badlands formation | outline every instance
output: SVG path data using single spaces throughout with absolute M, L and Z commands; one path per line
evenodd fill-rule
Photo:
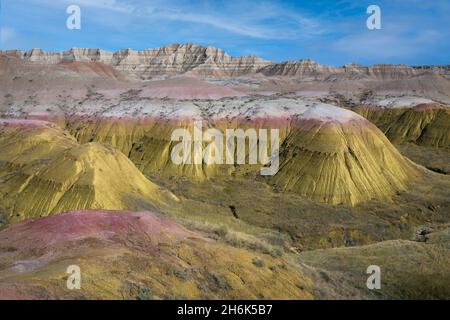
M 58 54 L 35 49 L 28 51 L 0 51 L 0 194 L 3 200 L 0 206 L 0 267 L 0 298 L 132 298 L 382 298 L 447 297 L 450 292 L 448 272 L 441 262 L 450 257 L 447 248 L 449 216 L 450 96 L 450 67 L 388 65 L 327 67 L 310 60 L 275 63 L 256 57 L 232 57 L 217 48 L 186 44 L 139 51 L 128 49 L 113 53 L 97 49 L 74 49 Z M 178 142 L 171 141 L 173 130 L 184 129 L 193 135 L 194 122 L 200 122 L 205 130 L 279 130 L 279 146 L 237 139 L 232 151 L 245 154 L 245 163 L 173 163 L 171 155 Z M 378 293 L 367 290 L 364 279 L 355 283 L 367 266 L 355 269 L 358 263 L 371 265 L 370 256 L 381 265 L 386 256 L 391 257 L 389 277 L 394 284 L 402 269 L 398 266 L 402 249 L 411 256 L 410 283 L 401 277 L 402 293 L 393 285 Z M 81 267 L 87 269 L 89 277 L 102 279 L 100 288 L 88 280 L 85 291 L 78 294 L 65 290 L 63 256 L 68 249 L 71 261 L 84 261 Z M 249 163 L 253 152 L 269 154 L 275 150 L 280 159 L 274 176 L 260 176 L 260 170 L 275 163 Z M 107 266 L 116 276 L 108 282 L 100 271 Z M 359 263 L 335 262 L 340 252 Z M 417 289 L 425 280 L 438 274 L 441 280 Z M 52 242 L 51 260 L 44 255 Z M 422 262 L 427 264 L 426 275 L 421 275 Z M 443 257 L 433 261 L 429 255 Z M 126 270 L 136 270 L 132 276 Z

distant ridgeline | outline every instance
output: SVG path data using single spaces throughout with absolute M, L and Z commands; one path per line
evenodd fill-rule
M 417 76 L 425 73 L 450 74 L 450 66 L 425 66 L 411 67 L 403 65 L 392 65 L 382 64 L 369 67 L 353 64 L 349 64 L 339 67 L 323 66 L 311 60 L 291 61 L 276 63 L 253 56 L 232 57 L 223 50 L 209 46 L 204 46 L 189 44 L 175 44 L 158 48 L 138 51 L 130 49 L 124 49 L 113 53 L 99 49 L 92 49 L 74 48 L 64 52 L 46 52 L 40 49 L 33 49 L 28 51 L 12 50 L 0 51 L 0 56 L 13 57 L 32 63 L 45 64 L 55 64 L 71 62 L 92 62 L 103 63 L 113 67 L 117 70 L 138 77 L 142 77 L 158 75 L 189 74 L 218 77 L 239 76 L 258 73 L 268 76 L 285 76 L 323 80 L 328 78 L 341 77 L 355 79 L 361 78 L 388 79 L 400 79 Z

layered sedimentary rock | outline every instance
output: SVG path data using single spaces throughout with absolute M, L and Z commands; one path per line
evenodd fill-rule
M 159 48 L 137 51 L 130 49 L 126 49 L 113 53 L 98 49 L 74 49 L 61 53 L 47 53 L 40 49 L 33 49 L 27 52 L 15 51 L 1 51 L 0 55 L 13 56 L 29 62 L 48 64 L 55 64 L 63 62 L 101 62 L 112 66 L 117 70 L 127 73 L 144 77 L 158 75 L 169 75 L 180 74 L 188 72 L 195 74 L 205 75 L 230 76 L 238 76 L 244 74 L 253 73 L 261 67 L 270 63 L 260 58 L 254 56 L 244 57 L 232 57 L 220 49 L 188 44 L 182 45 L 172 45 Z
M 312 281 L 303 270 L 286 259 L 235 247 L 215 241 L 198 232 L 187 229 L 175 221 L 151 212 L 95 211 L 76 211 L 34 220 L 25 221 L 0 231 L 0 299 L 50 299 L 54 298 L 81 299 L 188 299 L 313 299 Z M 82 275 L 81 284 L 82 290 L 67 290 L 67 268 L 71 265 L 79 265 Z
M 271 180 L 284 190 L 291 190 L 315 200 L 328 203 L 354 205 L 358 203 L 372 199 L 383 199 L 387 200 L 397 191 L 406 189 L 409 181 L 418 174 L 417 170 L 394 148 L 380 130 L 363 118 L 350 111 L 334 107 L 317 106 L 308 110 L 296 121 L 291 132 L 283 144 L 282 149 L 282 160 L 279 173 Z
M 323 66 L 311 60 L 290 61 L 278 63 L 274 63 L 255 56 L 232 57 L 222 50 L 211 46 L 204 46 L 189 44 L 176 44 L 153 49 L 138 50 L 128 49 L 120 50 L 114 53 L 98 49 L 74 48 L 64 52 L 46 52 L 40 49 L 34 49 L 24 52 L 17 50 L 0 51 L 0 56 L 14 57 L 34 64 L 58 64 L 64 62 L 89 62 L 103 63 L 123 73 L 144 79 L 162 75 L 167 76 L 182 74 L 186 74 L 202 76 L 231 77 L 258 73 L 268 76 L 285 76 L 303 79 L 335 80 L 340 78 L 351 79 L 366 78 L 380 80 L 391 80 L 404 79 L 424 74 L 448 74 L 448 69 L 444 67 L 435 67 L 431 68 L 381 64 L 368 67 L 355 64 L 350 64 L 340 67 Z
M 372 290 L 370 294 L 372 299 L 410 299 L 414 300 L 445 299 L 450 295 L 450 270 L 448 266 L 450 262 L 450 229 L 418 228 L 416 236 L 412 239 L 382 241 L 371 245 L 313 251 L 306 251 L 300 254 L 300 259 L 306 264 L 328 271 L 332 274 L 341 278 L 343 274 L 347 275 L 352 287 L 357 287 L 364 278 L 360 270 L 366 268 L 369 263 L 379 266 L 383 270 L 389 270 L 382 281 L 386 283 L 382 290 L 375 294 Z M 347 281 L 344 280 L 341 285 Z M 342 261 L 352 262 L 346 263 Z
M 317 62 L 310 60 L 301 60 L 299 61 L 291 61 L 279 63 L 275 63 L 267 66 L 260 69 L 259 72 L 267 76 L 285 76 L 305 78 L 316 78 L 323 77 L 327 75 L 344 72 L 344 70 L 340 68 L 334 67 L 328 67 L 319 65 Z
M 403 79 L 415 76 L 420 73 L 417 69 L 408 66 L 402 65 L 379 64 L 368 67 L 363 66 L 354 64 L 349 64 L 344 66 L 345 73 L 355 73 L 360 74 L 366 76 L 375 78 L 379 80 Z
M 450 109 L 446 106 L 436 103 L 422 103 L 412 107 L 405 107 L 387 108 L 372 106 L 364 106 L 358 107 L 354 110 L 359 113 L 378 126 L 393 143 L 413 142 L 419 145 L 435 147 L 450 147 Z
M 30 217 L 43 216 L 67 210 L 82 209 L 149 209 L 156 208 L 175 202 L 177 198 L 145 178 L 127 157 L 113 148 L 94 142 L 81 145 L 62 130 L 46 122 L 33 120 L 1 120 L 0 145 L 2 150 L 0 172 L 0 193 L 3 199 L 1 207 L 10 223 Z
M 365 79 L 388 80 L 393 80 L 409 78 L 418 75 L 425 70 L 419 71 L 415 68 L 403 65 L 395 65 L 381 64 L 368 67 L 355 64 L 348 64 L 342 67 L 337 67 L 323 66 L 312 60 L 300 60 L 300 61 L 276 63 L 263 67 L 257 71 L 267 76 L 285 76 L 303 79 L 328 80 L 347 79 Z M 426 71 L 433 73 L 439 73 L 439 69 Z
M 180 102 L 170 107 L 156 104 L 146 104 L 139 110 L 147 115 L 136 119 L 127 115 L 126 103 L 90 120 L 68 119 L 69 129 L 80 142 L 97 141 L 109 144 L 127 154 L 140 170 L 148 175 L 156 174 L 168 177 L 182 176 L 195 180 L 228 176 L 240 177 L 258 174 L 262 166 L 261 162 L 252 165 L 248 164 L 249 152 L 254 151 L 248 142 L 244 143 L 246 163 L 242 165 L 212 164 L 174 164 L 171 158 L 172 151 L 178 142 L 171 141 L 171 135 L 174 130 L 183 128 L 192 134 L 195 120 L 201 120 L 205 130 L 209 128 L 218 129 L 225 134 L 226 129 L 253 129 L 257 130 L 266 129 L 269 135 L 271 129 L 279 129 L 280 145 L 280 165 L 278 173 L 267 181 L 283 190 L 292 191 L 317 201 L 332 204 L 352 205 L 372 199 L 388 199 L 399 190 L 405 190 L 409 182 L 419 175 L 413 165 L 400 155 L 379 129 L 365 119 L 350 111 L 332 106 L 315 102 L 290 99 L 268 99 L 264 100 L 250 100 L 244 103 L 232 100 L 227 101 L 228 108 L 223 108 L 222 102 L 194 103 Z M 269 157 L 273 150 L 268 142 L 266 153 Z M 224 148 L 222 159 L 226 159 L 226 152 Z

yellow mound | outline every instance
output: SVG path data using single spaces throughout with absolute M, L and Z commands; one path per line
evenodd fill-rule
M 332 204 L 354 205 L 361 202 L 373 199 L 389 200 L 396 191 L 404 190 L 411 179 L 418 174 L 417 170 L 397 151 L 380 131 L 373 125 L 364 120 L 360 120 L 343 123 L 335 121 L 322 121 L 309 119 L 299 121 L 282 146 L 280 171 L 273 177 L 272 182 L 283 190 L 289 190 L 300 194 L 317 201 Z
M 243 117 L 234 121 L 210 121 L 209 126 L 223 130 L 227 128 L 244 128 L 259 127 L 280 129 L 280 140 L 282 152 L 280 156 L 280 168 L 278 174 L 267 180 L 284 190 L 293 191 L 316 201 L 331 204 L 353 205 L 370 199 L 387 200 L 398 191 L 406 189 L 407 185 L 418 173 L 409 162 L 402 157 L 380 130 L 363 118 L 350 111 L 330 106 L 324 105 L 308 109 L 308 112 L 289 122 L 277 122 L 270 118 L 263 123 L 249 122 Z M 194 165 L 177 165 L 171 162 L 170 154 L 173 144 L 170 140 L 171 132 L 177 128 L 192 128 L 192 122 L 179 123 L 156 120 L 144 122 L 115 119 L 93 121 L 87 124 L 80 122 L 74 122 L 71 129 L 80 141 L 85 142 L 94 140 L 110 144 L 126 153 L 136 166 L 146 175 L 156 174 L 165 177 L 178 177 L 183 176 L 196 181 L 211 178 L 246 177 L 259 175 L 260 165 Z M 248 160 L 248 147 L 245 154 Z
M 140 120 L 99 119 L 86 123 L 79 121 L 75 121 L 70 124 L 72 134 L 81 142 L 97 141 L 108 144 L 126 154 L 141 172 L 147 175 L 155 174 L 160 174 L 166 177 L 177 176 L 183 176 L 193 180 L 202 180 L 210 177 L 221 176 L 230 176 L 234 170 L 234 166 L 224 165 L 197 165 L 193 164 L 185 165 L 178 165 L 173 163 L 171 159 L 171 151 L 176 143 L 170 140 L 173 130 L 181 128 L 187 129 L 193 135 L 193 121 L 186 120 L 166 122 L 160 119 L 139 121 Z M 255 172 L 260 169 L 254 168 Z
M 43 216 L 67 210 L 84 209 L 127 209 L 131 210 L 152 209 L 176 199 L 173 195 L 159 187 L 144 177 L 129 159 L 120 152 L 98 143 L 79 144 L 61 130 L 54 127 L 45 125 L 34 127 L 4 127 L 0 136 L 0 147 L 2 151 L 0 158 L 0 194 L 3 200 L 1 206 L 11 222 L 30 217 Z
M 423 146 L 440 147 L 450 147 L 450 132 L 448 129 L 450 126 L 450 109 L 446 108 L 434 109 L 417 109 L 413 108 L 405 109 L 387 109 L 367 108 L 361 107 L 354 110 L 365 117 L 379 127 L 393 143 L 413 142 Z
M 331 279 L 339 279 L 340 286 L 347 286 L 361 289 L 362 293 L 369 298 L 382 299 L 447 299 L 450 295 L 450 270 L 448 266 L 450 262 L 450 230 L 443 226 L 427 235 L 427 242 L 422 242 L 403 240 L 391 240 L 369 245 L 346 248 L 337 248 L 302 252 L 299 256 L 299 260 L 328 274 Z M 369 265 L 378 265 L 381 270 L 381 290 L 367 290 L 365 284 L 368 276 L 360 270 L 366 270 Z M 342 279 L 342 274 L 346 274 L 346 279 Z

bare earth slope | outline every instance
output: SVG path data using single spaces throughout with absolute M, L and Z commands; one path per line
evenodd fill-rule
M 426 242 L 421 242 L 406 240 L 395 240 L 382 242 L 368 246 L 323 250 L 302 253 L 299 258 L 302 262 L 307 263 L 320 269 L 327 273 L 334 281 L 357 288 L 368 293 L 371 298 L 382 299 L 448 299 L 450 292 L 450 271 L 448 267 L 450 260 L 450 235 L 448 228 L 428 234 Z M 382 290 L 370 291 L 365 288 L 365 281 L 367 277 L 363 270 L 370 265 L 376 265 L 381 268 L 382 276 Z
M 418 67 L 399 65 L 362 65 L 324 66 L 311 60 L 274 63 L 257 57 L 232 57 L 218 48 L 186 44 L 137 51 L 128 48 L 114 53 L 98 49 L 73 49 L 59 53 L 45 52 L 39 49 L 0 51 L 0 270 L 0 298 L 58 299 L 62 298 L 91 299 L 284 299 L 345 298 L 349 299 L 446 298 L 450 297 L 448 234 L 450 219 L 450 178 L 448 174 L 449 140 L 450 70 L 448 66 Z M 280 168 L 274 176 L 260 176 L 261 164 L 175 164 L 170 156 L 177 143 L 170 138 L 175 129 L 193 130 L 194 122 L 200 122 L 205 129 L 279 130 Z M 366 268 L 373 263 L 382 268 L 382 290 L 369 291 L 366 286 Z M 79 265 L 82 272 L 82 291 L 70 291 L 66 287 L 68 265 Z M 251 151 L 273 151 L 268 145 L 250 146 L 244 140 L 234 148 L 249 158 Z
M 227 299 L 312 299 L 311 280 L 289 261 L 222 244 L 203 235 L 189 230 L 174 221 L 157 214 L 149 212 L 77 211 L 35 220 L 28 220 L 0 232 L 0 299 L 53 299 L 58 298 L 83 299 Z M 69 265 L 78 265 L 81 270 L 83 290 L 68 290 L 66 284 L 68 276 L 66 272 Z
M 43 216 L 71 209 L 117 209 L 131 208 L 151 209 L 175 201 L 176 197 L 146 179 L 123 154 L 107 146 L 97 143 L 79 144 L 62 130 L 47 122 L 32 120 L 1 120 L 0 143 L 2 151 L 0 158 L 0 193 L 3 199 L 1 207 L 5 212 L 9 221 L 16 221 L 31 217 Z
M 373 125 L 363 118 L 343 109 L 317 106 L 305 112 L 295 125 L 293 130 L 283 144 L 285 152 L 279 173 L 272 180 L 283 189 L 294 191 L 319 201 L 334 204 L 342 204 L 352 205 L 372 199 L 383 199 L 388 200 L 396 191 L 405 190 L 408 183 L 419 173 L 390 143 L 382 133 Z

